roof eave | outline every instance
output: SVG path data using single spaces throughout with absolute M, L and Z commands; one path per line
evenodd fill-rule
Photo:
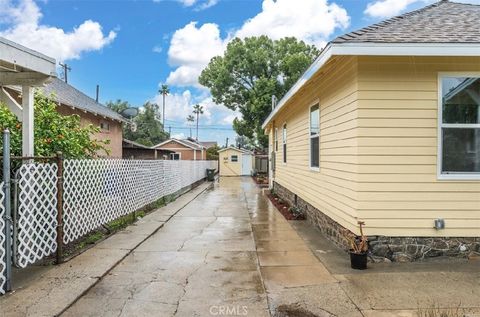
M 329 43 L 319 56 L 283 97 L 262 124 L 264 130 L 270 122 L 287 102 L 292 97 L 303 87 L 305 83 L 309 80 L 334 56 L 480 56 L 480 43 L 374 43 L 370 42 L 360 43 Z

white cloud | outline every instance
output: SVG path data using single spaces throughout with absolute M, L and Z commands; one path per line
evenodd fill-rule
M 153 47 L 152 50 L 152 51 L 156 53 L 160 53 L 164 50 L 163 49 L 161 45 L 157 45 Z
M 220 1 L 218 0 L 176 0 L 177 2 L 181 4 L 185 7 L 191 7 L 195 5 L 196 5 L 195 10 L 198 11 L 204 10 L 211 7 L 215 5 Z M 166 0 L 153 0 L 153 2 L 161 2 Z
M 398 15 L 406 11 L 407 7 L 415 3 L 421 3 L 424 5 L 432 3 L 438 0 L 377 0 L 371 2 L 367 4 L 367 7 L 364 12 L 367 15 L 374 18 L 387 18 Z M 454 2 L 456 2 L 476 4 L 480 4 L 480 0 L 458 0 Z
M 178 67 L 167 77 L 167 83 L 171 85 L 182 86 L 198 86 L 198 77 L 203 69 L 208 63 L 212 57 L 223 53 L 225 46 L 225 42 L 221 39 L 218 25 L 211 23 L 206 23 L 197 29 L 196 22 L 191 22 L 183 28 L 178 30 L 173 34 L 168 53 L 170 66 Z
M 204 10 L 211 7 L 215 5 L 220 1 L 218 0 L 208 0 L 198 5 L 196 9 L 198 11 Z
M 235 36 L 241 38 L 253 36 L 266 35 L 274 39 L 279 39 L 287 36 L 291 36 L 305 41 L 311 44 L 315 44 L 320 47 L 324 46 L 330 35 L 338 28 L 343 29 L 349 26 L 350 20 L 346 10 L 335 3 L 330 3 L 326 0 L 305 0 L 301 1 L 281 0 L 264 0 L 262 6 L 262 11 L 254 17 L 246 21 L 242 27 L 236 32 Z
M 102 27 L 99 23 L 91 20 L 85 21 L 70 32 L 66 32 L 60 28 L 40 24 L 42 14 L 37 4 L 32 0 L 22 0 L 16 4 L 9 0 L 0 0 L 0 22 L 6 25 L 6 29 L 0 31 L 0 36 L 4 37 L 52 57 L 60 61 L 71 59 L 79 59 L 82 53 L 99 50 L 112 42 L 116 36 L 116 32 L 111 31 L 106 35 L 103 34 Z
M 381 0 L 373 2 L 368 4 L 366 9 L 365 9 L 364 13 L 372 17 L 379 18 L 385 18 L 394 16 L 399 14 L 405 10 L 409 5 L 413 3 L 418 2 L 418 0 Z
M 183 4 L 183 5 L 188 7 L 193 5 L 198 1 L 196 0 L 176 0 L 179 2 Z
M 203 106 L 204 112 L 200 117 L 200 125 L 231 125 L 235 117 L 241 117 L 240 113 L 231 110 L 221 105 L 214 103 L 210 95 L 205 93 L 193 96 L 189 90 L 187 90 L 182 93 L 174 93 L 166 96 L 165 104 L 166 120 L 166 126 L 188 126 L 190 123 L 186 120 L 187 116 L 192 114 L 194 104 L 199 104 Z M 160 106 L 161 112 L 163 103 L 162 95 L 156 95 L 152 101 Z
M 294 36 L 311 44 L 322 46 L 338 28 L 346 28 L 349 24 L 350 19 L 345 9 L 327 0 L 304 0 L 295 2 L 290 0 L 264 0 L 261 12 L 254 17 L 246 21 L 239 29 L 232 31 L 229 35 L 222 38 L 219 26 L 213 23 L 208 23 L 198 26 L 196 22 L 191 22 L 184 27 L 174 32 L 170 42 L 168 53 L 170 65 L 177 68 L 168 75 L 167 84 L 174 86 L 193 86 L 199 88 L 198 78 L 201 72 L 208 64 L 213 56 L 222 55 L 229 41 L 236 36 L 243 38 L 250 36 L 267 35 L 275 40 L 288 36 Z M 192 97 L 191 93 L 187 91 L 182 95 L 172 95 L 167 97 L 167 120 L 173 120 L 185 123 L 186 116 L 191 113 L 193 104 L 198 103 L 204 106 L 205 110 L 200 122 L 204 124 L 210 124 L 231 125 L 236 117 L 241 117 L 240 113 L 232 111 L 221 105 L 215 104 L 209 94 L 205 93 L 201 96 Z
M 222 55 L 228 42 L 235 37 L 243 37 L 266 35 L 274 39 L 278 39 L 288 36 L 293 36 L 310 43 L 321 47 L 338 28 L 342 29 L 348 27 L 350 19 L 345 9 L 327 0 L 303 0 L 299 2 L 288 0 L 264 0 L 261 12 L 254 17 L 248 20 L 237 30 L 222 39 L 219 26 L 213 23 L 207 23 L 197 27 L 197 22 L 191 22 L 173 34 L 168 53 L 170 65 L 177 68 L 168 75 L 167 84 L 178 86 L 192 86 L 201 87 L 198 83 L 198 78 L 201 72 L 208 64 L 212 57 Z

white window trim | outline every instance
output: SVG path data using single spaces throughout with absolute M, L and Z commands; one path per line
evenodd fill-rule
M 282 159 L 281 157 L 282 163 L 282 165 L 287 165 L 288 159 L 288 158 L 284 152 L 286 152 L 285 149 L 284 145 L 287 145 L 288 133 L 288 131 L 286 127 L 287 126 L 287 122 L 285 121 L 282 125 L 282 149 L 281 154 L 282 152 Z M 285 134 L 284 132 L 285 130 Z
M 175 160 L 175 159 L 171 157 L 174 156 L 174 155 L 177 154 L 179 155 L 179 159 L 177 160 L 181 160 L 181 153 L 176 152 L 174 153 L 170 153 L 170 158 L 171 160 Z
M 232 154 L 234 155 L 230 155 L 230 162 L 234 163 L 238 163 L 239 161 L 239 155 L 237 154 Z M 233 161 L 232 158 L 234 156 L 238 157 L 237 158 L 237 161 Z
M 443 124 L 442 93 L 442 79 L 445 77 L 480 77 L 480 72 L 439 72 L 437 80 L 437 90 L 438 95 L 437 100 L 438 115 L 437 124 L 437 180 L 480 180 L 480 173 L 452 173 L 446 174 L 442 173 L 442 164 L 443 144 L 442 127 L 459 128 L 480 128 L 480 124 Z
M 309 120 L 309 132 L 308 130 L 309 136 L 309 167 L 311 171 L 318 172 L 320 171 L 320 116 L 321 118 L 320 111 L 320 104 L 319 99 L 318 99 L 309 106 L 309 114 L 308 112 Z M 311 140 L 313 137 L 317 137 L 318 136 L 319 140 L 319 166 L 317 167 L 312 167 L 311 156 Z M 319 130 L 318 134 L 319 135 L 312 136 L 310 130 L 311 126 L 311 109 L 318 104 L 319 115 L 318 113 L 319 119 Z

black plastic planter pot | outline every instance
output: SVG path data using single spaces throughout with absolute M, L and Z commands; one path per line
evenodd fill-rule
M 350 253 L 351 267 L 352 269 L 363 270 L 367 269 L 367 252 L 361 253 L 355 253 L 351 251 L 348 253 Z

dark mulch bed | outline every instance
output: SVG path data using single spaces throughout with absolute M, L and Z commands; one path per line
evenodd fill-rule
M 290 209 L 290 207 L 287 202 L 286 202 L 279 198 L 270 193 L 271 192 L 267 193 L 267 196 L 281 214 L 288 220 L 305 220 L 305 216 L 300 214 L 293 214 Z

